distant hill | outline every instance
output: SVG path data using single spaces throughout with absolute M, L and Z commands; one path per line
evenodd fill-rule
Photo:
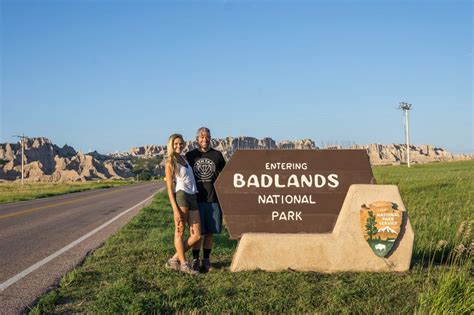
M 84 154 L 67 145 L 60 147 L 53 144 L 49 139 L 42 137 L 30 138 L 25 142 L 25 177 L 27 181 L 33 182 L 42 181 L 46 182 L 67 181 L 83 181 L 97 179 L 121 179 L 135 175 L 131 172 L 132 166 L 127 160 L 118 160 L 95 152 L 88 154 Z M 21 147 L 20 143 L 2 143 L 0 146 L 0 179 L 11 181 L 21 179 Z
M 145 159 L 166 156 L 166 145 L 149 145 L 131 148 L 128 152 L 124 152 L 107 155 L 94 152 L 84 154 L 67 145 L 60 147 L 52 143 L 49 139 L 42 137 L 28 139 L 25 144 L 25 172 L 27 181 L 83 181 L 97 179 L 121 179 L 135 176 L 134 169 L 134 164 L 138 158 Z M 212 139 L 212 146 L 216 149 L 221 151 L 226 159 L 229 159 L 236 150 L 257 149 L 286 149 L 320 150 L 311 139 L 276 141 L 270 138 L 259 139 L 252 137 L 227 137 L 222 139 Z M 350 147 L 350 149 L 366 149 L 372 165 L 397 165 L 406 162 L 406 147 L 401 144 L 384 145 L 380 144 L 371 144 L 366 146 L 356 145 Z M 21 148 L 20 143 L 1 143 L 0 148 L 0 180 L 14 181 L 21 178 Z M 411 163 L 428 163 L 432 162 L 466 160 L 473 159 L 473 155 L 459 154 L 452 154 L 443 149 L 429 145 L 411 146 L 410 147 Z M 164 158 L 162 163 L 153 170 L 154 175 L 163 175 Z M 184 150 L 190 150 L 196 147 L 196 142 L 188 141 Z M 331 146 L 323 149 L 343 149 L 339 146 Z
M 330 146 L 322 148 L 317 147 L 314 141 L 310 139 L 294 140 L 296 141 L 287 140 L 277 142 L 270 138 L 259 139 L 252 137 L 228 137 L 221 139 L 212 139 L 212 146 L 216 149 L 221 151 L 226 159 L 229 159 L 236 150 L 241 149 L 317 149 L 344 149 L 340 146 Z M 402 144 L 391 144 L 387 145 L 379 144 L 372 144 L 368 145 L 354 145 L 347 148 L 350 149 L 366 149 L 372 165 L 398 165 L 406 162 L 406 146 Z M 410 145 L 410 159 L 412 163 L 424 163 L 448 161 L 461 160 L 469 160 L 474 158 L 472 155 L 462 154 L 452 154 L 445 149 L 429 145 Z M 139 156 L 147 156 L 166 155 L 166 145 L 145 145 L 147 146 L 133 147 L 127 152 L 123 152 L 111 154 L 116 157 Z M 190 150 L 196 147 L 195 141 L 188 141 L 185 147 L 185 151 Z

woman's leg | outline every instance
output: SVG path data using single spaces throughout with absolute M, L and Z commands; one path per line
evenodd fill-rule
M 172 258 L 178 258 L 182 264 L 186 262 L 185 252 L 184 235 L 185 228 L 188 218 L 188 208 L 183 207 L 179 207 L 180 211 L 180 215 L 174 217 L 175 227 L 174 241 L 174 245 L 176 250 L 176 254 Z
M 182 247 L 183 255 L 197 243 L 200 241 L 201 234 L 200 231 L 200 220 L 199 211 L 186 211 L 187 217 L 187 222 L 190 227 L 190 235 L 188 239 L 184 241 Z M 176 237 L 175 239 L 175 247 L 177 251 L 172 258 L 181 260 L 180 255 L 179 257 L 178 247 L 176 247 Z
M 191 248 L 193 247 L 193 245 L 199 244 L 201 236 L 201 228 L 200 215 L 198 210 L 190 210 L 188 213 L 188 223 L 190 227 L 190 235 L 186 243 L 186 251 Z

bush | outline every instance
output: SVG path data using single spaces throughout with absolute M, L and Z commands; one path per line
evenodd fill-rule
M 133 166 L 132 170 L 137 177 L 138 180 L 150 180 L 153 178 L 154 172 L 156 168 L 160 164 L 162 160 L 162 156 L 156 156 L 158 157 L 146 158 L 138 158 L 136 157 L 132 158 L 131 162 Z
M 151 172 L 147 171 L 145 171 L 141 172 L 141 173 L 137 175 L 137 179 L 143 181 L 149 181 L 153 179 L 153 176 Z

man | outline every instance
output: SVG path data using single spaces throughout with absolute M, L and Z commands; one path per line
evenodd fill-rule
M 197 130 L 196 139 L 199 148 L 192 150 L 185 155 L 193 170 L 198 190 L 198 195 L 197 199 L 201 222 L 201 242 L 195 245 L 192 250 L 193 256 L 192 266 L 194 270 L 199 271 L 199 259 L 201 244 L 203 249 L 203 258 L 201 268 L 201 272 L 208 272 L 212 267 L 210 261 L 210 256 L 213 245 L 213 234 L 220 234 L 222 229 L 222 214 L 214 187 L 214 183 L 225 165 L 225 161 L 221 152 L 211 148 L 211 131 L 206 127 L 202 127 Z

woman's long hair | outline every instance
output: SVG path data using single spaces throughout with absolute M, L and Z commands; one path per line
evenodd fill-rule
M 170 162 L 171 169 L 172 173 L 174 176 L 177 170 L 177 160 L 173 147 L 174 139 L 179 138 L 184 142 L 183 136 L 180 134 L 172 134 L 169 138 L 167 146 L 167 157 Z

